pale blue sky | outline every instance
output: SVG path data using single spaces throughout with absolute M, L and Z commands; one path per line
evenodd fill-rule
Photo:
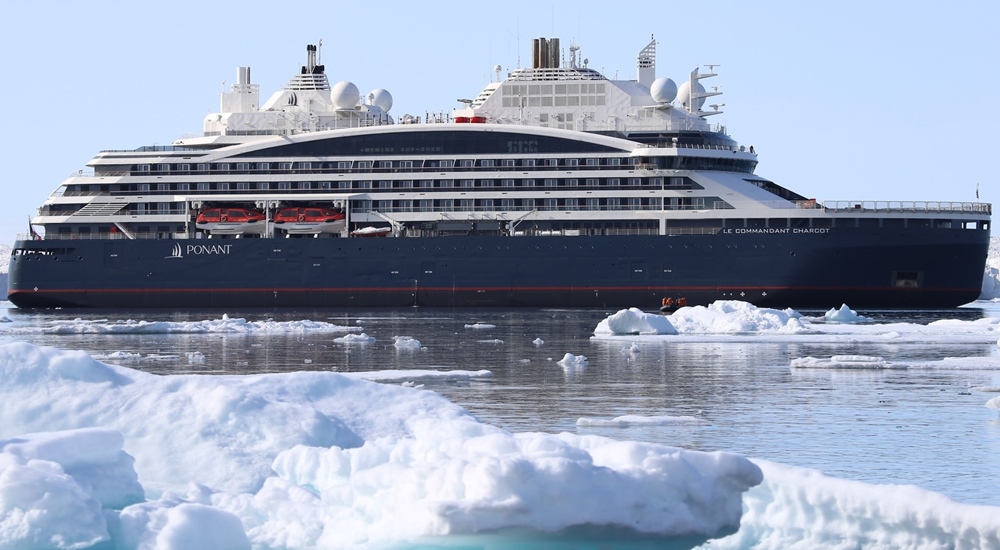
M 974 200 L 977 182 L 982 202 L 998 200 L 1000 189 L 990 159 L 998 157 L 996 139 L 1000 3 L 987 1 L 927 2 L 769 2 L 760 0 L 737 2 L 539 2 L 535 1 L 402 3 L 388 2 L 178 2 L 16 2 L 4 8 L 4 29 L 0 36 L 0 99 L 8 110 L 3 126 L 4 177 L 0 242 L 9 243 L 26 230 L 27 219 L 63 179 L 86 164 L 98 150 L 168 144 L 183 135 L 200 133 L 203 116 L 218 109 L 222 82 L 233 83 L 238 65 L 249 65 L 264 98 L 282 86 L 303 64 L 305 45 L 323 39 L 322 60 L 332 81 L 351 80 L 364 92 L 381 87 L 393 93 L 395 115 L 451 110 L 457 98 L 475 97 L 499 63 L 505 70 L 530 63 L 530 38 L 559 36 L 564 47 L 577 42 L 591 65 L 611 78 L 635 79 L 635 57 L 654 34 L 658 42 L 657 75 L 682 81 L 696 65 L 720 64 L 717 77 L 705 83 L 721 87 L 725 113 L 710 120 L 726 125 L 735 140 L 755 147 L 761 158 L 757 173 L 802 194 L 822 200 Z

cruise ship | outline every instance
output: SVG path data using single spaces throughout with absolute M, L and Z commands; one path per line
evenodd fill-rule
M 9 300 L 21 308 L 363 307 L 658 307 L 669 300 L 695 305 L 721 300 L 741 300 L 768 307 L 932 308 L 957 306 L 975 300 L 980 292 L 990 233 L 991 205 L 977 202 L 815 200 L 755 173 L 758 155 L 711 118 L 721 112 L 714 65 L 700 66 L 676 81 L 656 74 L 656 39 L 638 51 L 635 80 L 614 80 L 589 67 L 576 44 L 563 48 L 557 38 L 533 39 L 531 67 L 500 73 L 476 95 L 459 101 L 451 112 L 392 115 L 393 96 L 381 87 L 364 94 L 352 81 L 330 82 L 318 46 L 308 45 L 302 69 L 264 103 L 248 67 L 238 67 L 236 83 L 221 94 L 221 110 L 204 118 L 202 134 L 178 139 L 171 145 L 100 151 L 80 172 L 63 181 L 30 219 L 29 233 L 18 237 L 10 262 Z

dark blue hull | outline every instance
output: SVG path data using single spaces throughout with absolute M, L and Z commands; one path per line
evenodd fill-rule
M 17 241 L 10 265 L 9 300 L 23 308 L 78 307 L 122 308 L 267 307 L 500 306 L 505 307 L 659 307 L 663 297 L 685 297 L 691 306 L 723 299 L 738 299 L 769 307 L 830 308 L 846 303 L 855 308 L 924 308 L 953 307 L 975 300 L 980 294 L 990 232 L 976 229 L 871 229 L 836 228 L 813 233 L 685 235 L 681 236 L 349 238 L 138 240 L 57 240 Z

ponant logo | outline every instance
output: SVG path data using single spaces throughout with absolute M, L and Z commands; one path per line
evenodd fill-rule
M 211 245 L 189 244 L 186 247 L 179 243 L 176 243 L 173 248 L 170 255 L 164 257 L 169 259 L 174 258 L 182 258 L 186 255 L 226 255 L 230 254 L 232 245 Z

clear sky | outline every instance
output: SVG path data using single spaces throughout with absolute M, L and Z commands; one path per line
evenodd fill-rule
M 4 31 L 0 35 L 0 98 L 8 111 L 3 123 L 4 197 L 0 212 L 0 242 L 11 243 L 52 190 L 102 149 L 133 149 L 200 133 L 203 116 L 219 109 L 219 92 L 233 83 L 238 65 L 248 65 L 264 99 L 282 86 L 305 61 L 305 45 L 323 39 L 322 61 L 332 82 L 350 79 L 364 92 L 381 87 L 393 93 L 393 115 L 448 111 L 457 105 L 456 98 L 473 98 L 491 78 L 495 64 L 506 70 L 530 64 L 530 39 L 558 36 L 564 48 L 574 41 L 590 64 L 610 78 L 635 79 L 635 56 L 654 35 L 658 42 L 657 74 L 681 82 L 696 65 L 719 64 L 719 76 L 704 83 L 721 88 L 725 114 L 712 117 L 743 145 L 754 145 L 761 158 L 757 173 L 807 196 L 823 200 L 914 200 L 975 201 L 977 183 L 982 202 L 997 201 L 1000 192 L 989 158 L 996 158 L 997 96 L 1000 2 L 966 1 L 717 2 L 545 2 L 514 0 L 487 2 L 197 2 L 180 0 L 169 2 L 16 2 L 4 8 Z

